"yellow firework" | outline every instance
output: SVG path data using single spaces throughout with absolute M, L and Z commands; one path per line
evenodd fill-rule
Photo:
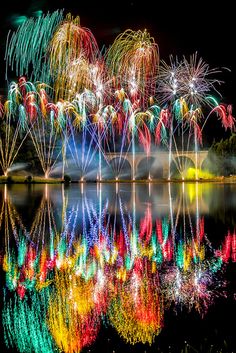
M 53 37 L 49 46 L 50 62 L 50 68 L 55 84 L 55 95 L 57 99 L 60 98 L 67 99 L 68 97 L 72 97 L 72 93 L 86 87 L 87 78 L 89 74 L 89 65 L 95 61 L 98 53 L 98 47 L 95 38 L 89 29 L 80 26 L 80 21 L 79 17 L 73 18 L 69 13 L 64 21 L 58 28 Z
M 123 339 L 129 343 L 134 344 L 142 342 L 143 344 L 148 343 L 151 345 L 154 339 L 160 332 L 162 326 L 163 310 L 162 300 L 158 292 L 158 288 L 147 278 L 141 280 L 138 276 L 134 274 L 131 282 L 119 290 L 118 295 L 112 302 L 109 309 L 109 320 Z
M 155 80 L 158 72 L 159 54 L 158 46 L 155 41 L 146 30 L 133 31 L 128 29 L 117 37 L 107 54 L 107 64 L 109 67 L 111 74 L 117 77 L 122 87 L 124 86 L 131 96 L 138 98 L 142 95 L 148 95 L 148 97 L 152 96 L 155 92 Z
M 99 327 L 99 315 L 93 295 L 93 288 L 94 286 L 92 280 L 87 282 L 80 277 L 75 275 L 72 271 L 67 271 L 63 272 L 57 272 L 55 280 L 55 291 L 51 294 L 50 303 L 48 311 L 48 323 L 50 331 L 58 347 L 66 353 L 78 353 L 83 347 L 92 343 L 96 338 Z

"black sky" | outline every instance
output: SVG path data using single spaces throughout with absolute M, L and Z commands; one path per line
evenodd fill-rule
M 232 103 L 234 107 L 236 103 L 234 88 L 236 83 L 236 60 L 234 30 L 236 20 L 233 2 L 227 0 L 218 2 L 205 0 L 182 2 L 184 1 L 148 0 L 139 1 L 135 0 L 109 0 L 97 1 L 85 0 L 81 1 L 71 0 L 40 0 L 36 1 L 26 0 L 22 2 L 12 0 L 2 5 L 0 16 L 1 54 L 1 87 L 4 87 L 3 77 L 4 67 L 3 58 L 6 35 L 9 29 L 15 29 L 13 23 L 15 18 L 23 15 L 29 17 L 34 16 L 35 11 L 42 10 L 44 13 L 58 9 L 65 9 L 65 13 L 70 12 L 74 15 L 79 15 L 81 19 L 81 24 L 91 29 L 99 44 L 100 48 L 104 45 L 108 47 L 119 33 L 128 28 L 135 30 L 146 28 L 155 39 L 159 46 L 161 59 L 167 60 L 170 54 L 182 56 L 188 56 L 197 51 L 201 57 L 213 67 L 228 67 L 232 72 L 225 72 L 222 77 L 225 83 L 220 90 L 223 94 L 225 103 Z

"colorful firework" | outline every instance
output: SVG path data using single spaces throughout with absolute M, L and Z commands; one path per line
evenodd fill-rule
M 63 12 L 55 11 L 52 15 L 42 16 L 35 20 L 31 19 L 23 23 L 16 32 L 10 35 L 7 45 L 6 54 L 7 67 L 16 68 L 17 74 L 29 76 L 38 83 L 34 85 L 22 76 L 18 84 L 13 83 L 9 90 L 11 96 L 8 116 L 19 114 L 22 127 L 28 127 L 27 132 L 31 137 L 46 177 L 47 178 L 60 156 L 63 160 L 62 177 L 69 153 L 79 171 L 81 181 L 85 180 L 91 163 L 95 160 L 98 165 L 97 179 L 102 180 L 102 166 L 110 161 L 106 154 L 115 153 L 115 158 L 111 164 L 116 180 L 120 175 L 127 152 L 132 154 L 132 179 L 135 180 L 135 160 L 138 149 L 137 140 L 149 157 L 154 140 L 158 144 L 163 143 L 169 152 L 169 180 L 171 176 L 171 167 L 173 150 L 177 155 L 176 166 L 183 180 L 186 173 L 186 161 L 180 157 L 184 152 L 194 150 L 196 171 L 201 168 L 197 152 L 202 144 L 202 131 L 210 115 L 214 113 L 220 117 L 223 126 L 232 130 L 235 122 L 232 113 L 232 105 L 218 104 L 209 94 L 216 93 L 218 97 L 217 85 L 221 82 L 214 77 L 221 70 L 213 69 L 194 53 L 189 60 L 185 57 L 180 60 L 171 58 L 170 64 L 162 62 L 159 70 L 159 51 L 158 46 L 147 30 L 137 31 L 127 30 L 119 35 L 106 53 L 100 52 L 96 40 L 90 30 L 81 26 L 80 18 L 67 14 L 63 20 Z M 2 169 L 6 170 L 13 162 L 11 150 L 2 160 Z M 205 120 L 203 112 L 205 106 L 211 111 Z M 36 41 L 37 33 L 41 34 L 40 39 Z M 59 139 L 62 147 L 58 146 Z M 8 129 L 10 121 L 6 124 Z

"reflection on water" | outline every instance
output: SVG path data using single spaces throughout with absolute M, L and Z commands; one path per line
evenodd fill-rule
M 0 186 L 1 197 L 0 228 L 4 238 L 4 253 L 2 257 L 2 264 L 5 274 L 3 316 L 4 339 L 7 347 L 16 347 L 19 352 L 54 352 L 58 349 L 67 353 L 77 352 L 95 342 L 102 326 L 111 325 L 123 340 L 130 344 L 143 343 L 151 344 L 165 327 L 165 315 L 168 310 L 195 310 L 203 317 L 217 298 L 228 294 L 228 284 L 224 277 L 228 264 L 236 261 L 236 238 L 234 218 L 236 188 L 232 186 L 201 184 L 128 185 L 123 184 L 95 185 L 82 185 L 66 187 L 60 186 Z M 222 234 L 217 236 L 217 225 L 222 217 L 222 208 L 224 208 L 223 216 L 230 219 Z M 215 234 L 206 233 L 207 219 Z M 228 195 L 226 205 L 222 204 L 225 192 Z M 216 222 L 215 227 L 211 225 L 212 219 Z

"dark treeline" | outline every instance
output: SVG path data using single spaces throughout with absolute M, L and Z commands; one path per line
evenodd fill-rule
M 219 141 L 213 141 L 208 154 L 208 158 L 206 162 L 205 168 L 207 169 L 216 175 L 220 175 L 227 176 L 231 175 L 236 174 L 236 133 L 232 133 L 230 137 L 226 139 L 222 139 Z

